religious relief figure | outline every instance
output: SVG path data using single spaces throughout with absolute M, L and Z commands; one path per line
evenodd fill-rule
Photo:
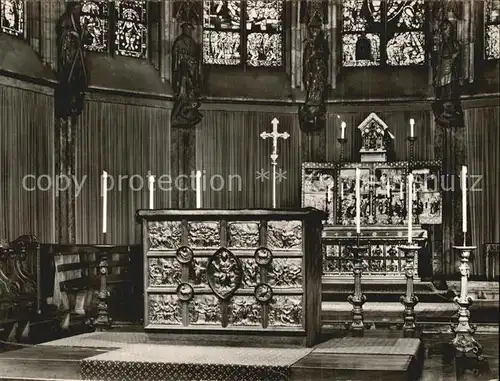
M 460 99 L 462 82 L 461 67 L 461 47 L 457 37 L 457 32 L 454 18 L 445 17 L 440 21 L 435 39 L 435 53 L 434 78 L 435 100 L 433 104 L 433 109 L 436 123 L 440 126 L 445 127 L 464 127 L 463 114 Z
M 172 112 L 172 126 L 177 127 L 193 127 L 201 121 L 203 115 L 198 110 L 201 104 L 199 100 L 201 91 L 201 49 L 198 43 L 193 39 L 192 34 L 194 28 L 192 24 L 188 23 L 184 23 L 181 27 L 182 33 L 174 42 L 173 46 L 172 61 L 172 72 L 174 95 L 174 108 Z
M 77 2 L 68 2 L 65 13 L 59 18 L 56 29 L 57 37 L 58 67 L 58 74 L 59 84 L 56 90 L 56 115 L 61 118 L 65 118 L 78 116 L 82 112 L 85 92 L 88 86 L 89 80 L 87 67 L 83 47 L 89 37 L 86 32 L 86 28 L 80 24 L 81 3 Z
M 306 92 L 306 101 L 304 105 L 300 106 L 299 111 L 300 125 L 302 130 L 307 132 L 321 129 L 325 127 L 327 90 L 329 50 L 327 40 L 323 32 L 319 23 L 312 23 L 308 29 L 308 37 L 305 43 L 303 58 L 303 82 Z

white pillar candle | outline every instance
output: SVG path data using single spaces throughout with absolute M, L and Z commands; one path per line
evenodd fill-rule
M 201 189 L 202 191 L 201 182 L 201 178 L 202 176 L 201 171 L 198 170 L 196 173 L 196 208 L 200 209 L 202 204 L 201 199 Z
M 356 168 L 355 192 L 356 194 L 356 231 L 358 235 L 360 232 L 360 203 L 361 199 L 360 194 L 360 169 Z
M 102 196 L 103 200 L 102 209 L 103 207 L 102 214 L 102 231 L 103 233 L 107 233 L 107 179 L 108 175 L 106 171 L 103 171 L 102 178 Z
M 341 139 L 344 139 L 345 137 L 346 122 L 342 121 L 341 126 Z
M 462 229 L 463 233 L 467 233 L 467 168 L 466 166 L 462 166 L 461 180 L 462 198 Z
M 412 244 L 412 228 L 413 210 L 412 212 L 413 204 L 413 174 L 410 173 L 408 176 L 408 229 L 408 243 Z
M 413 118 L 411 119 L 410 120 L 410 137 L 413 138 L 414 136 L 414 126 L 415 122 Z
M 387 197 L 390 198 L 391 194 L 391 189 L 389 180 L 387 180 Z
M 155 180 L 153 175 L 149 175 L 148 177 L 149 191 L 149 209 L 154 209 L 154 184 Z
M 403 200 L 404 196 L 403 191 L 404 185 L 403 181 L 401 181 L 400 188 L 400 200 Z
M 344 198 L 344 189 L 343 180 L 340 184 L 340 197 L 342 201 Z

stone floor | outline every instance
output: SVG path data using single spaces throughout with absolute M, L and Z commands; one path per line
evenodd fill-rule
M 80 360 L 99 355 L 103 356 L 111 350 L 120 349 L 127 354 L 127 347 L 134 350 L 151 351 L 164 341 L 166 337 L 146 335 L 141 332 L 111 332 L 107 333 L 94 333 L 67 338 L 35 346 L 13 348 L 0 354 L 0 380 L 75 380 L 80 379 Z M 425 357 L 423 374 L 420 381 L 486 381 L 498 379 L 499 359 L 498 334 L 484 334 L 476 335 L 477 340 L 482 344 L 485 356 L 488 360 L 490 369 L 488 373 L 477 377 L 468 372 L 464 375 L 457 375 L 454 366 L 444 365 L 441 350 L 442 345 L 451 340 L 451 334 L 423 333 L 422 340 L 426 348 L 431 348 L 430 355 Z M 277 356 L 266 352 L 275 350 L 269 348 L 260 351 L 254 349 L 250 350 L 261 355 L 269 354 L 268 362 L 273 358 L 281 357 L 287 363 L 293 362 L 295 357 L 307 353 L 308 349 L 301 349 Z M 377 330 L 369 335 L 388 337 L 398 337 L 400 332 L 389 331 L 385 332 Z M 194 347 L 192 354 L 202 358 L 206 356 L 203 347 Z M 219 354 L 213 351 L 208 357 L 216 359 Z M 322 379 L 319 369 L 311 372 L 317 372 L 317 379 Z M 246 355 L 245 350 L 239 350 L 243 357 L 243 361 Z M 311 374 L 312 379 L 316 379 L 315 375 Z M 169 343 L 165 342 L 170 347 L 174 348 Z M 374 378 L 365 378 L 368 381 Z M 365 381 L 361 378 L 357 381 Z M 130 356 L 134 355 L 131 350 Z

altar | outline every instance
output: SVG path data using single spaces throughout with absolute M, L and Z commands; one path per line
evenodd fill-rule
M 321 330 L 321 286 L 322 264 L 321 240 L 322 222 L 326 216 L 323 212 L 310 208 L 295 210 L 139 210 L 136 215 L 142 226 L 143 235 L 144 297 L 144 330 L 182 334 L 183 340 L 191 341 L 210 340 L 215 337 L 218 343 L 225 341 L 250 342 L 256 339 L 284 344 L 311 346 L 317 343 Z

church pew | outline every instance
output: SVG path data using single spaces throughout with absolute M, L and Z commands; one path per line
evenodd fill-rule
M 42 245 L 43 256 L 50 259 L 52 263 L 46 263 L 46 267 L 52 267 L 53 292 L 49 299 L 64 315 L 61 326 L 66 335 L 92 329 L 97 314 L 98 294 L 101 290 L 101 260 L 105 254 L 107 258 L 107 270 L 104 276 L 106 287 L 108 310 L 111 317 L 117 320 L 138 320 L 125 315 L 130 314 L 130 300 L 139 300 L 137 293 L 139 289 L 135 268 L 138 267 L 131 265 L 135 257 L 134 253 L 140 253 L 140 247 L 122 245 L 118 246 L 106 245 Z

